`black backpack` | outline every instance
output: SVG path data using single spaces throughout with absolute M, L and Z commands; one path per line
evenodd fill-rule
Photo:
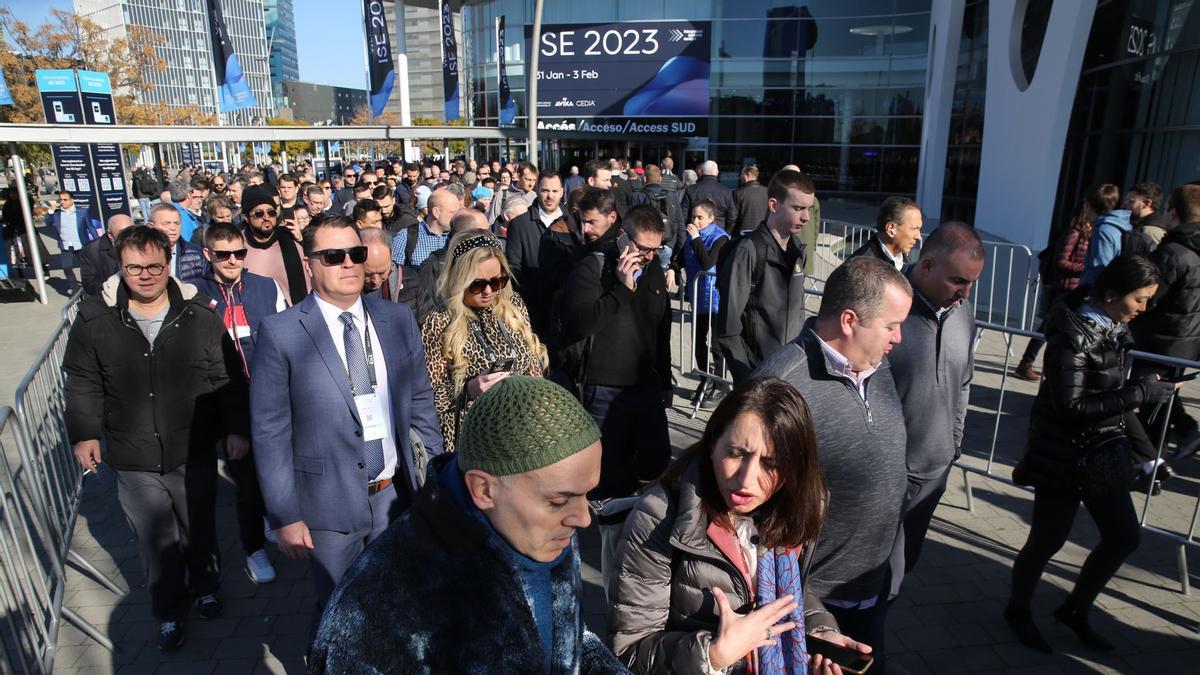
M 553 325 L 549 345 L 551 360 L 551 368 L 565 375 L 571 386 L 567 388 L 577 397 L 582 397 L 582 388 L 586 381 L 589 360 L 594 340 L 594 336 L 572 341 L 566 329 L 567 305 L 566 290 L 567 284 L 565 279 L 562 283 L 556 285 L 551 304 L 553 311 Z M 588 263 L 589 258 L 599 258 L 601 265 L 600 275 L 602 280 L 606 278 L 606 268 L 615 268 L 615 261 L 611 260 L 601 252 L 588 252 L 575 261 L 575 268 Z M 565 387 L 569 383 L 560 381 Z
M 1149 257 L 1157 247 L 1154 241 L 1149 235 L 1139 228 L 1135 227 L 1128 231 L 1122 231 L 1121 238 L 1121 254 L 1134 254 Z
M 760 285 L 765 274 L 768 251 L 772 242 L 765 240 L 771 235 L 763 229 L 755 229 L 746 235 L 724 245 L 718 253 L 717 268 L 718 272 L 717 287 L 722 297 L 728 297 L 729 284 L 730 280 L 732 252 L 736 247 L 741 245 L 743 241 L 748 241 L 754 252 L 754 263 L 751 283 L 750 302 L 753 303 L 755 296 L 753 291 Z M 722 301 L 722 307 L 726 306 Z M 751 308 L 748 303 L 747 309 Z
M 664 242 L 672 242 L 676 233 L 676 227 L 679 220 L 680 205 L 669 192 L 662 190 L 651 191 L 643 191 L 648 202 L 655 207 L 664 220 Z

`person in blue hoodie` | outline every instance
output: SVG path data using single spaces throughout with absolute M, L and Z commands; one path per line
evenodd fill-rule
M 731 241 L 729 234 L 715 222 L 716 207 L 712 201 L 704 200 L 694 205 L 686 229 L 686 241 L 681 251 L 682 262 L 687 273 L 687 297 L 693 301 L 696 331 L 693 346 L 697 370 L 719 375 L 724 367 L 724 361 L 719 352 L 713 352 L 712 370 L 709 369 L 709 335 L 711 326 L 719 310 L 720 297 L 716 282 L 717 263 L 720 250 Z M 703 396 L 702 409 L 712 409 L 723 396 L 707 379 L 698 386 L 693 398 L 693 404 Z
M 1122 239 L 1124 234 L 1132 231 L 1131 211 L 1117 208 L 1121 198 L 1120 188 L 1112 184 L 1103 184 L 1088 192 L 1099 195 L 1105 209 L 1094 221 L 1084 269 L 1080 279 L 1080 285 L 1093 284 L 1105 267 L 1122 253 Z

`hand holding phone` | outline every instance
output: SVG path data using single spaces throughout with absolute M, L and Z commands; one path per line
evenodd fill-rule
M 503 372 L 511 372 L 513 369 L 515 361 L 512 357 L 505 359 L 499 359 L 493 362 L 488 370 L 488 374 Z
M 850 675 L 862 675 L 873 665 L 873 657 L 869 656 L 870 647 L 835 633 L 825 633 L 832 638 L 836 636 L 843 644 L 812 635 L 806 635 L 806 642 L 809 652 L 812 657 L 813 672 L 844 673 Z

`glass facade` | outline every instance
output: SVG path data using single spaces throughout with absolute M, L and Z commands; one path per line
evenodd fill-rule
M 965 6 L 958 58 L 947 148 L 946 178 L 940 220 L 975 223 L 975 202 L 978 186 L 982 145 L 985 94 L 987 82 L 988 0 L 969 0 Z
M 1064 223 L 1091 183 L 1110 182 L 1126 188 L 1139 181 L 1155 181 L 1167 192 L 1177 185 L 1200 179 L 1200 94 L 1196 83 L 1200 82 L 1200 8 L 1191 0 L 1113 0 L 1099 6 L 1092 25 L 1071 120 L 1055 212 L 1057 223 Z
M 546 2 L 543 24 L 681 19 L 712 22 L 711 95 L 706 156 L 717 161 L 724 171 L 734 171 L 745 162 L 757 162 L 769 171 L 796 162 L 812 175 L 822 193 L 871 199 L 884 194 L 915 193 L 927 63 L 930 3 L 926 0 L 811 0 L 803 4 L 769 0 L 593 0 L 586 3 Z M 469 0 L 463 8 L 463 106 L 469 123 L 487 127 L 498 125 L 495 17 L 506 16 L 508 79 L 518 108 L 516 125 L 525 126 L 525 25 L 532 23 L 532 0 Z M 657 160 L 657 155 L 639 156 L 636 146 L 630 153 L 634 159 Z M 687 143 L 683 138 L 664 141 Z
M 282 82 L 299 80 L 299 73 L 293 0 L 263 0 L 264 20 L 264 28 L 269 45 L 269 63 L 273 94 L 280 99 L 283 95 Z

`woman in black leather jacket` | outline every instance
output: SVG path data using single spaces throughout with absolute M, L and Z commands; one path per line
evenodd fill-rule
M 1054 613 L 1056 620 L 1071 627 L 1084 642 L 1095 649 L 1111 650 L 1114 646 L 1090 627 L 1087 614 L 1096 597 L 1123 562 L 1138 546 L 1140 529 L 1134 505 L 1126 489 L 1100 496 L 1085 490 L 1079 462 L 1090 448 L 1086 438 L 1120 428 L 1134 445 L 1148 442 L 1133 410 L 1168 400 L 1175 387 L 1151 375 L 1129 382 L 1126 354 L 1132 343 L 1127 324 L 1142 311 L 1157 289 L 1160 274 L 1152 262 L 1142 256 L 1118 256 L 1101 274 L 1094 285 L 1073 291 L 1054 306 L 1045 326 L 1047 344 L 1042 381 L 1033 409 L 1026 453 L 1012 474 L 1015 483 L 1035 487 L 1034 507 L 1029 538 L 1014 562 L 1012 586 L 1004 617 L 1025 645 L 1048 654 L 1052 651 L 1032 620 L 1030 608 L 1035 587 L 1048 561 L 1065 543 L 1081 500 L 1095 521 L 1102 537 L 1085 562 L 1072 593 Z

